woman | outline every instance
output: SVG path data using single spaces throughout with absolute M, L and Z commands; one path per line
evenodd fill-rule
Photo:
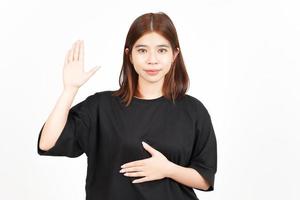
M 77 91 L 100 67 L 96 67 L 85 73 L 83 69 L 84 46 L 83 41 L 77 41 L 66 55 L 63 75 L 64 85 L 64 90 L 52 112 L 40 131 L 38 139 L 38 155 L 77 157 L 84 153 L 87 155 L 88 163 L 86 181 L 86 199 L 91 200 L 98 199 L 113 200 L 122 199 L 139 200 L 144 199 L 183 200 L 198 199 L 195 194 L 193 188 L 203 191 L 214 191 L 214 179 L 217 168 L 217 145 L 214 131 L 209 113 L 202 103 L 196 98 L 186 94 L 189 82 L 175 28 L 171 20 L 165 13 L 147 13 L 138 17 L 130 27 L 126 40 L 124 51 L 123 64 L 119 79 L 120 87 L 117 91 L 101 91 L 89 96 L 85 100 L 70 108 Z

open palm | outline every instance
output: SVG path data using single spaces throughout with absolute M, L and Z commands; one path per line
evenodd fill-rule
M 101 66 L 97 66 L 91 69 L 90 71 L 86 72 L 84 70 L 84 44 L 82 40 L 79 40 L 74 43 L 72 47 L 68 52 L 65 57 L 65 61 L 63 71 L 63 76 L 64 88 L 70 88 L 79 89 L 100 67 Z

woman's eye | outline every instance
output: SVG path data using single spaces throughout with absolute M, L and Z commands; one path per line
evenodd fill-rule
M 140 53 L 145 53 L 148 51 L 145 49 L 138 49 L 137 51 Z M 161 53 L 167 52 L 167 49 L 160 49 L 158 50 L 160 54 Z
M 138 51 L 139 53 L 143 53 L 147 50 L 143 49 L 139 49 Z
M 163 53 L 168 51 L 165 49 L 159 49 L 159 51 Z

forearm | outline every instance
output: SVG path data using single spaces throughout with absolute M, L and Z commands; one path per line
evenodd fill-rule
M 167 174 L 166 177 L 170 178 L 180 183 L 193 188 L 197 188 L 205 190 L 207 190 L 209 186 L 207 182 L 205 180 L 195 169 L 181 166 L 174 163 L 170 162 L 170 166 Z
M 43 150 L 47 150 L 54 146 L 54 145 L 61 133 L 66 123 L 70 107 L 77 92 L 77 90 L 65 89 L 60 96 L 54 108 L 46 121 L 42 131 L 41 136 L 39 147 Z

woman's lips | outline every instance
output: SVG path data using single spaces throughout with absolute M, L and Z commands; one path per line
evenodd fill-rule
M 147 74 L 151 75 L 155 75 L 158 74 L 160 70 L 145 70 Z

